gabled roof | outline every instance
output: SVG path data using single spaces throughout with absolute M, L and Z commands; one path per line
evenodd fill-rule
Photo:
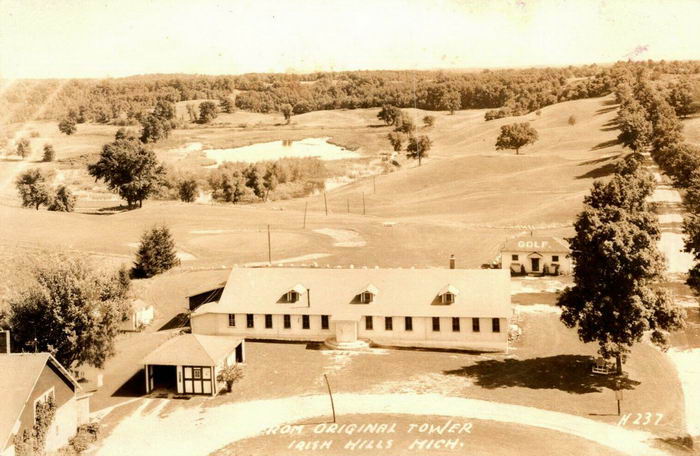
M 271 268 L 233 268 L 220 301 L 202 305 L 192 316 L 213 313 L 298 314 L 339 316 L 359 318 L 368 315 L 374 316 L 497 317 L 506 318 L 511 316 L 509 271 L 500 269 L 478 270 L 453 269 L 381 269 Z M 280 302 L 279 297 L 297 283 L 305 283 L 309 299 L 294 303 Z M 453 305 L 441 307 L 440 292 L 450 285 L 460 290 Z M 368 284 L 372 284 L 380 291 L 370 303 L 360 303 L 357 296 Z
M 296 284 L 296 285 L 292 287 L 289 291 L 293 291 L 297 293 L 302 294 L 306 293 L 307 289 L 301 284 Z
M 448 293 L 450 293 L 456 296 L 460 293 L 460 290 L 454 286 L 450 284 L 446 285 L 448 286 L 443 287 L 443 289 L 441 289 L 439 294 L 442 295 Z
M 141 364 L 160 365 L 195 365 L 210 366 L 215 365 L 233 352 L 242 340 L 228 336 L 217 336 L 194 334 L 185 334 L 169 339 L 149 354 L 142 360 Z
M 379 292 L 378 288 L 372 284 L 370 283 L 364 286 L 360 291 L 360 293 L 368 292 L 372 294 L 373 295 L 377 295 Z
M 507 240 L 501 250 L 503 252 L 534 252 L 559 253 L 568 254 L 570 250 L 567 243 L 564 240 L 554 237 L 523 236 Z
M 14 426 L 21 415 L 45 366 L 50 362 L 63 376 L 65 381 L 71 385 L 74 391 L 80 388 L 78 383 L 53 356 L 48 353 L 13 353 L 9 354 L 0 354 L 0 403 L 0 445 L 0 452 L 6 447 Z

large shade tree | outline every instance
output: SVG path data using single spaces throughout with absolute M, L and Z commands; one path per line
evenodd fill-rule
M 37 210 L 43 205 L 48 204 L 50 200 L 50 193 L 46 177 L 39 168 L 34 168 L 21 173 L 17 178 L 15 182 L 16 187 L 21 199 L 23 207 L 33 207 Z
M 515 123 L 502 126 L 495 145 L 497 150 L 512 149 L 516 151 L 516 156 L 521 148 L 533 143 L 538 140 L 538 134 L 536 130 L 530 126 L 529 122 L 524 122 L 520 123 Z
M 86 364 L 101 368 L 107 359 L 115 353 L 114 341 L 117 334 L 118 325 L 126 308 L 130 279 L 122 272 L 105 272 L 96 270 L 93 266 L 81 258 L 57 255 L 39 259 L 31 268 L 29 284 L 18 291 L 17 295 L 11 299 L 7 321 L 11 329 L 14 345 L 17 351 L 51 352 L 63 366 L 74 368 Z
M 120 139 L 108 144 L 104 145 L 98 161 L 88 166 L 89 173 L 98 180 L 103 180 L 110 190 L 116 191 L 120 196 L 126 200 L 129 208 L 133 208 L 136 203 L 141 207 L 144 200 L 148 198 L 160 186 L 165 175 L 165 171 L 153 151 L 134 139 Z
M 432 146 L 432 142 L 429 137 L 425 135 L 420 135 L 422 136 L 416 137 L 411 136 L 408 141 L 407 148 L 406 146 L 407 157 L 413 159 L 417 159 L 420 167 L 423 159 L 427 157 Z
M 561 320 L 568 327 L 577 329 L 579 337 L 583 342 L 598 342 L 600 356 L 616 359 L 617 372 L 622 374 L 622 365 L 632 346 L 649 332 L 651 341 L 661 347 L 667 346 L 668 332 L 680 328 L 684 320 L 684 312 L 674 305 L 667 291 L 659 286 L 665 266 L 664 259 L 657 246 L 660 235 L 657 217 L 648 207 L 646 201 L 653 191 L 653 181 L 640 170 L 626 175 L 615 175 L 608 184 L 596 182 L 590 196 L 586 197 L 584 210 L 579 214 L 574 225 L 576 235 L 569 239 L 573 259 L 576 265 L 574 272 L 574 286 L 566 288 L 558 298 L 557 305 L 562 308 Z

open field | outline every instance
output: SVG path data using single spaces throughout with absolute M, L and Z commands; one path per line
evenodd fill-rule
M 173 229 L 179 247 L 196 258 L 187 265 L 233 264 L 267 260 L 266 224 L 272 224 L 272 260 L 316 254 L 330 255 L 318 263 L 393 266 L 443 266 L 449 253 L 457 254 L 461 267 L 475 267 L 495 259 L 499 245 L 506 237 L 536 229 L 540 234 L 569 235 L 570 224 L 592 179 L 609 171 L 610 160 L 621 151 L 611 143 L 615 133 L 605 126 L 614 115 L 607 98 L 568 102 L 542 109 L 542 114 L 484 122 L 482 110 L 456 112 L 453 116 L 436 112 L 436 126 L 418 131 L 430 135 L 435 143 L 431 156 L 420 168 L 413 165 L 390 174 L 362 180 L 329 192 L 327 199 L 330 215 L 325 217 L 325 205 L 322 196 L 244 206 L 147 201 L 144 208 L 127 213 L 114 213 L 109 209 L 121 204 L 110 193 L 100 196 L 112 201 L 79 201 L 79 214 L 54 214 L 20 209 L 10 181 L 0 191 L 3 203 L 0 218 L 13 221 L 0 227 L 1 238 L 15 245 L 49 244 L 128 257 L 142 230 L 155 222 L 166 222 Z M 294 117 L 290 126 L 278 126 L 279 116 L 236 112 L 216 119 L 230 124 L 247 123 L 249 128 L 223 126 L 178 130 L 156 148 L 162 158 L 173 163 L 187 159 L 172 150 L 194 141 L 213 147 L 231 147 L 264 141 L 329 135 L 332 141 L 355 149 L 366 157 L 375 159 L 389 148 L 385 136 L 390 128 L 378 124 L 375 110 L 315 112 Z M 30 127 L 43 135 L 32 140 L 35 151 L 44 141 L 55 143 L 59 160 L 99 149 L 101 144 L 110 140 L 117 127 L 80 125 L 76 136 L 60 135 L 54 125 L 35 123 Z M 529 119 L 540 132 L 540 141 L 516 157 L 512 151 L 494 152 L 493 145 L 499 127 L 506 122 Z M 353 229 L 365 242 L 364 247 L 334 247 L 331 237 L 315 233 L 314 229 Z M 40 165 L 56 169 L 64 183 L 95 186 L 65 163 Z M 302 229 L 304 205 L 309 204 L 306 230 Z M 0 176 L 8 172 L 9 162 L 0 162 Z M 573 127 L 565 121 L 570 114 L 579 119 Z M 418 119 L 425 113 L 415 112 Z

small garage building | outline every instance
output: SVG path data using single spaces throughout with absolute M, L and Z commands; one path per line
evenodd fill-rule
M 214 396 L 218 393 L 220 386 L 216 379 L 219 371 L 225 367 L 245 362 L 244 340 L 235 337 L 192 334 L 186 334 L 171 338 L 153 351 L 142 362 L 145 372 L 146 394 L 159 389 L 180 394 L 208 395 Z

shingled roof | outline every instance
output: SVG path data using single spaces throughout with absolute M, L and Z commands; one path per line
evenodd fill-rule
M 354 315 L 357 319 L 364 315 L 380 316 L 453 317 L 507 318 L 511 316 L 509 270 L 427 269 L 381 269 L 279 268 L 233 268 L 220 301 L 203 305 L 194 312 L 194 316 L 209 313 L 303 314 L 316 315 L 341 315 L 345 318 Z M 443 304 L 440 295 L 447 287 L 454 287 L 460 291 L 453 304 Z M 361 303 L 358 294 L 367 288 L 369 283 L 378 291 L 371 303 Z M 295 302 L 288 302 L 284 296 L 300 283 L 307 291 Z
M 523 236 L 511 239 L 506 241 L 501 251 L 508 252 L 528 252 L 551 253 L 568 253 L 570 250 L 566 242 L 561 239 L 554 237 Z
M 55 358 L 48 353 L 12 353 L 10 354 L 0 354 L 0 372 L 4 373 L 0 377 L 0 429 L 0 451 L 6 447 L 16 422 L 21 415 L 43 370 L 47 363 L 51 363 L 62 375 L 67 383 L 71 384 L 74 391 L 80 388 L 75 380 Z
M 233 338 L 226 336 L 218 336 L 194 334 L 186 334 L 170 338 L 144 358 L 141 363 L 152 365 L 193 365 L 210 366 L 215 365 L 231 353 L 241 343 L 241 339 Z

